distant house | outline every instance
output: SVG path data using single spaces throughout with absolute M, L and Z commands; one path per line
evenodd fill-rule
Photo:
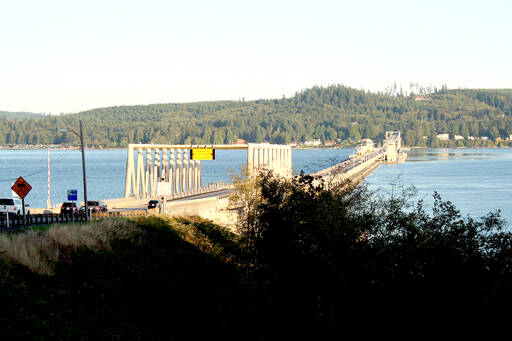
M 437 134 L 436 137 L 440 140 L 445 141 L 449 140 L 449 134 Z
M 488 140 L 490 139 L 486 136 L 481 136 L 480 138 L 483 140 Z
M 464 140 L 464 137 L 460 135 L 455 135 L 454 138 L 456 140 Z
M 510 135 L 506 138 L 505 139 L 505 140 L 510 141 L 512 141 L 512 135 Z
M 246 144 L 246 140 L 239 138 L 240 139 L 236 139 L 238 140 L 233 142 L 230 144 L 237 145 Z
M 326 146 L 332 146 L 336 145 L 336 142 L 334 141 L 327 141 L 323 144 Z
M 424 101 L 429 100 L 429 99 L 425 97 L 420 95 L 421 96 L 416 96 L 415 99 L 415 101 Z
M 466 137 L 469 139 L 467 140 L 475 140 L 475 137 L 471 136 Z
M 316 139 L 314 140 L 310 140 L 305 142 L 304 144 L 307 146 L 318 146 L 322 144 L 321 140 L 320 139 Z

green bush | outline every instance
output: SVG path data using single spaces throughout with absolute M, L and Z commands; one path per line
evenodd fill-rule
M 275 178 L 270 174 L 264 174 L 259 178 L 262 200 L 252 213 L 259 219 L 249 227 L 257 226 L 259 237 L 250 253 L 258 257 L 253 276 L 268 281 L 269 292 L 276 305 L 275 319 L 288 330 L 294 330 L 300 335 L 324 333 L 328 335 L 360 337 L 360 331 L 382 336 L 387 333 L 404 336 L 417 330 L 434 335 L 442 331 L 454 335 L 473 335 L 478 332 L 502 332 L 508 315 L 499 314 L 510 302 L 512 234 L 503 230 L 504 223 L 497 212 L 491 213 L 479 220 L 463 217 L 451 203 L 443 200 L 435 192 L 432 213 L 427 213 L 422 201 L 414 203 L 408 190 L 389 198 L 376 197 L 363 186 L 353 188 L 345 183 L 324 183 L 304 174 L 289 180 Z

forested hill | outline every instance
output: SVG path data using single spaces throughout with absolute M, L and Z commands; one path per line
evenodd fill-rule
M 0 119 L 20 119 L 31 118 L 38 119 L 43 117 L 43 115 L 41 114 L 26 112 L 18 112 L 0 111 Z
M 476 89 L 450 90 L 445 88 L 430 90 L 421 89 L 415 94 L 405 95 L 400 92 L 372 93 L 339 85 L 326 87 L 316 87 L 301 91 L 292 97 L 272 100 L 203 102 L 180 104 L 160 104 L 101 108 L 79 113 L 56 116 L 45 116 L 40 119 L 28 118 L 21 120 L 0 119 L 0 145 L 13 144 L 45 144 L 78 143 L 73 134 L 66 136 L 58 130 L 66 127 L 78 129 L 78 120 L 83 119 L 87 143 L 92 146 L 123 147 L 130 143 L 156 143 L 217 144 L 230 143 L 240 138 L 249 142 L 298 143 L 313 139 L 327 141 L 352 139 L 356 141 L 363 137 L 381 140 L 386 130 L 401 130 L 407 146 L 464 146 L 503 145 L 511 141 L 498 141 L 512 135 L 512 90 L 480 90 Z M 441 141 L 435 136 L 442 133 L 449 134 L 451 141 Z M 487 136 L 489 141 L 480 139 L 468 140 L 468 136 L 478 137 Z M 464 140 L 453 141 L 455 135 L 464 136 Z

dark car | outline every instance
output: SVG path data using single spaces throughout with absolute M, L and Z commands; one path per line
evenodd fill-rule
M 61 207 L 60 214 L 63 215 L 72 215 L 73 213 L 77 213 L 78 209 L 76 203 L 72 202 L 64 202 Z
M 100 212 L 107 212 L 108 210 L 107 205 L 102 201 L 87 201 L 87 204 L 89 212 L 95 213 Z M 80 211 L 84 212 L 85 211 L 85 207 L 83 206 L 81 206 Z
M 159 206 L 160 202 L 159 200 L 150 200 L 148 203 L 148 209 L 155 208 Z

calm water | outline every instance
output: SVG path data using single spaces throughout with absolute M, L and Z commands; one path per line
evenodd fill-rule
M 512 150 L 508 149 L 412 149 L 406 162 L 398 165 L 382 165 L 367 178 L 370 188 L 389 191 L 391 182 L 398 182 L 406 186 L 412 184 L 418 189 L 418 198 L 424 198 L 428 204 L 434 191 L 438 191 L 444 199 L 452 201 L 463 213 L 478 217 L 494 209 L 500 209 L 507 221 L 512 222 Z M 18 176 L 23 176 L 33 188 L 25 200 L 33 207 L 45 207 L 47 196 L 47 150 L 0 150 L 0 197 L 11 197 L 10 187 Z M 88 187 L 88 198 L 95 199 L 118 198 L 124 196 L 125 171 L 127 154 L 126 150 L 86 150 L 86 160 Z M 83 188 L 80 150 L 51 151 L 51 197 L 52 203 L 66 202 L 67 189 L 78 189 L 79 200 L 83 200 Z M 246 152 L 238 150 L 218 150 L 214 161 L 202 161 L 203 183 L 211 183 L 219 181 L 229 182 L 230 174 L 239 170 L 241 165 L 246 162 Z M 347 157 L 352 152 L 351 148 L 319 150 L 293 150 L 292 155 L 295 172 L 302 170 L 308 173 L 325 168 Z
M 424 199 L 426 204 L 433 203 L 432 195 L 436 190 L 443 199 L 452 201 L 464 216 L 468 214 L 474 217 L 480 217 L 493 210 L 500 209 L 510 228 L 512 221 L 512 149 L 412 149 L 408 154 L 407 162 L 396 165 L 386 165 L 382 166 L 368 177 L 367 181 L 371 188 L 378 188 L 390 192 L 392 182 L 397 182 L 403 185 L 414 185 L 418 192 L 418 198 Z

